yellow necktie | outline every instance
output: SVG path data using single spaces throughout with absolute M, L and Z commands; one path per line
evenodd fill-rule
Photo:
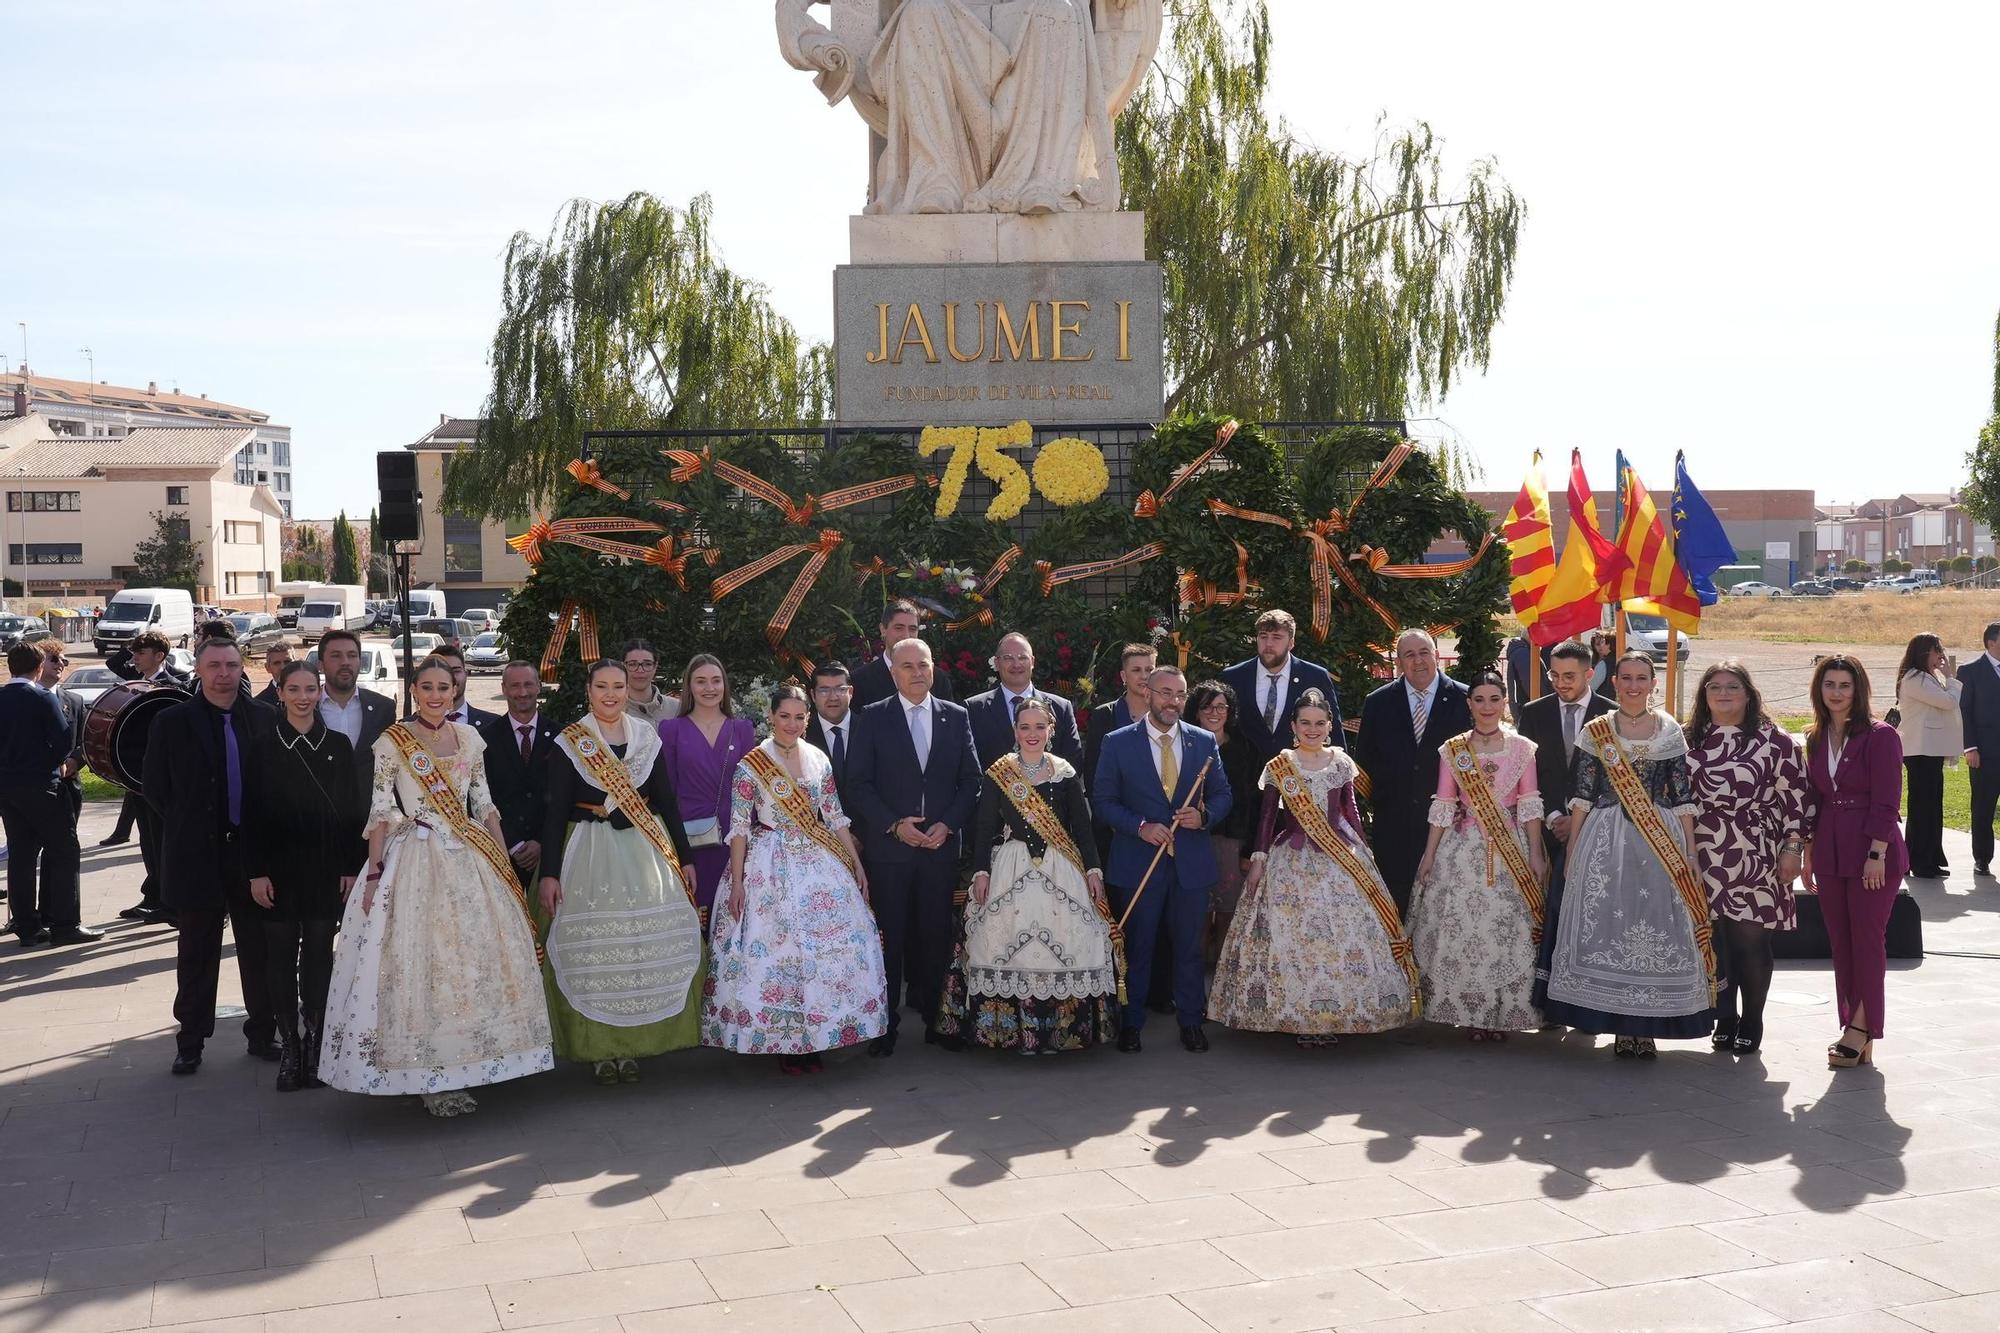
M 1173 734 L 1169 733 L 1156 737 L 1161 748 L 1160 775 L 1163 789 L 1171 804 L 1178 786 L 1179 769 Z

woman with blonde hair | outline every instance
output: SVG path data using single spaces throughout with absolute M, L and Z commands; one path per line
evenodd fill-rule
M 686 835 L 693 852 L 697 909 L 705 915 L 709 912 L 728 864 L 732 809 L 729 787 L 737 763 L 757 742 L 753 721 L 736 716 L 729 676 L 719 657 L 704 653 L 689 659 L 682 678 L 678 715 L 658 723 L 662 761 L 679 802 Z

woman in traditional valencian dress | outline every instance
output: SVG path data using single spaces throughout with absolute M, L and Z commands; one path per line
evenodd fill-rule
M 1761 698 L 1746 668 L 1737 661 L 1712 664 L 1700 678 L 1692 718 L 1686 729 L 1692 789 L 1698 809 L 1695 821 L 1697 864 L 1708 893 L 1726 986 L 1719 992 L 1713 1049 L 1747 1055 L 1760 1049 L 1765 1006 L 1773 971 L 1772 934 L 1796 925 L 1792 882 L 1801 871 L 1804 847 L 1806 775 L 1799 744 L 1764 716 Z
M 1420 972 L 1426 1018 L 1465 1027 L 1471 1041 L 1505 1041 L 1509 1029 L 1533 1029 L 1542 1022 L 1533 1000 L 1535 957 L 1543 916 L 1543 888 L 1549 866 L 1541 832 L 1543 805 L 1537 778 L 1535 744 L 1503 725 L 1507 690 L 1500 675 L 1486 671 L 1472 683 L 1468 697 L 1474 728 L 1445 742 L 1427 845 L 1418 869 L 1410 916 L 1410 934 Z
M 591 667 L 588 680 L 589 714 L 562 731 L 548 768 L 548 815 L 541 882 L 538 923 L 546 930 L 545 984 L 558 1056 L 591 1063 L 598 1085 L 639 1082 L 637 1058 L 698 1045 L 703 974 L 701 925 L 690 888 L 692 860 L 656 730 L 626 713 L 627 673 L 621 663 L 605 659 Z
M 1352 784 L 1358 770 L 1344 750 L 1328 748 L 1333 714 L 1319 690 L 1308 690 L 1300 699 L 1293 722 L 1295 746 L 1271 759 L 1259 778 L 1263 802 L 1241 900 L 1223 945 L 1211 990 L 1210 1015 L 1230 1027 L 1292 1034 L 1303 1049 L 1332 1045 L 1339 1035 L 1385 1031 L 1410 1023 L 1418 1011 L 1418 976 L 1411 947 L 1361 830 Z
M 810 714 L 805 691 L 792 684 L 775 688 L 770 703 L 771 736 L 738 762 L 732 782 L 730 865 L 710 920 L 711 964 L 702 1017 L 702 1044 L 748 1054 L 775 1054 L 786 1075 L 819 1071 L 819 1052 L 864 1043 L 887 1031 L 886 979 L 879 933 L 867 902 L 865 873 L 836 792 L 829 759 L 803 738 Z
M 1620 1058 L 1656 1059 L 1655 1040 L 1704 1037 L 1712 1031 L 1715 975 L 1708 897 L 1694 864 L 1696 805 L 1690 781 L 1685 733 L 1668 712 L 1649 706 L 1655 670 L 1646 654 L 1631 651 L 1619 659 L 1613 676 L 1619 707 L 1585 724 L 1577 745 L 1565 893 L 1544 1008 L 1548 1020 L 1590 1033 L 1615 1035 L 1614 1052 Z
M 486 789 L 482 740 L 473 728 L 445 718 L 454 705 L 455 683 L 450 664 L 432 657 L 419 666 L 413 684 L 418 716 L 389 728 L 373 747 L 375 781 L 368 825 L 368 868 L 360 891 L 348 894 L 329 995 L 319 1075 L 331 1087 L 373 1095 L 420 1094 L 429 1113 L 440 1117 L 472 1112 L 477 1106 L 467 1089 L 552 1069 L 550 1027 L 528 907 L 504 848 L 498 816 Z
M 1043 700 L 1030 696 L 1020 701 L 1015 722 L 1017 749 L 988 768 L 974 822 L 972 883 L 958 963 L 949 973 L 936 1029 L 945 1038 L 1031 1055 L 1080 1050 L 1115 1037 L 1120 1027 L 1111 919 L 1081 777 L 1064 759 L 1046 752 L 1053 716 Z

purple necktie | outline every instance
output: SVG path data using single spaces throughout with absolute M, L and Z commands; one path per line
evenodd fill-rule
M 242 792 L 240 755 L 237 738 L 233 728 L 233 716 L 226 711 L 223 716 L 228 822 L 233 828 L 241 825 L 241 802 Z

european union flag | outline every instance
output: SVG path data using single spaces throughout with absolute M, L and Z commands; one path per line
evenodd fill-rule
M 1689 577 L 1702 606 L 1714 605 L 1720 598 L 1712 577 L 1716 570 L 1735 561 L 1736 552 L 1723 526 L 1709 503 L 1687 474 L 1683 455 L 1677 452 L 1672 514 L 1676 560 Z

